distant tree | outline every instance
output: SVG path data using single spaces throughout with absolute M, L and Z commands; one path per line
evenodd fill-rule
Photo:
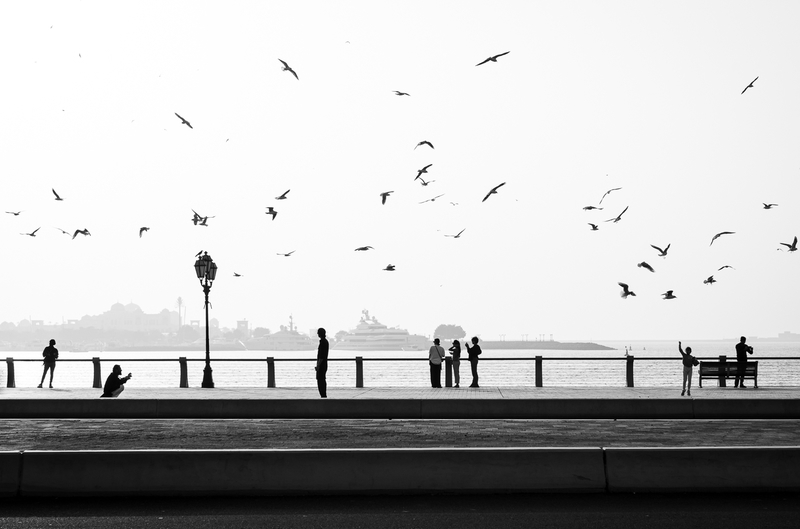
M 336 341 L 340 341 L 342 338 L 348 334 L 349 334 L 347 331 L 341 330 L 335 334 L 335 339 Z
M 253 338 L 257 338 L 270 335 L 271 333 L 270 329 L 261 327 L 258 327 L 253 330 Z
M 447 324 L 441 324 L 435 329 L 434 333 L 434 337 L 447 340 L 459 339 L 464 338 L 466 334 L 462 327 L 457 325 Z

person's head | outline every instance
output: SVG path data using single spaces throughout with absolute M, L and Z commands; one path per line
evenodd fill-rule
M 121 366 L 117 364 L 113 366 L 112 373 L 116 375 L 121 375 L 122 371 L 122 370 Z
M 477 337 L 473 337 L 472 336 L 471 341 L 473 344 L 473 345 L 477 345 L 478 341 L 479 341 Z
M 49 341 L 49 345 L 52 346 L 53 346 L 57 343 L 56 342 L 54 339 L 50 339 Z
M 692 350 L 691 346 L 686 348 L 686 353 L 689 354 L 691 354 Z
M 745 336 L 741 336 L 740 339 L 740 343 L 744 343 L 746 342 L 746 338 Z
M 453 340 L 453 345 L 460 345 L 460 344 L 459 340 L 455 339 L 457 340 Z
M 439 338 L 435 338 L 434 340 L 434 344 L 438 346 L 440 343 L 440 342 Z
M 319 338 L 325 338 L 326 336 L 326 330 L 323 328 L 318 328 L 318 329 L 317 333 Z

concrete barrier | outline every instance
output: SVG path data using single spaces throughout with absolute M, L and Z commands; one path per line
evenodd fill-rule
M 20 493 L 24 496 L 185 495 L 265 495 L 326 494 L 523 492 L 603 492 L 606 486 L 601 448 L 581 448 L 471 449 L 442 448 L 436 449 L 309 450 L 175 451 L 25 451 Z
M 157 418 L 158 401 L 146 399 L 101 399 L 98 392 L 98 399 L 0 399 L 0 417 L 5 418 Z M 203 401 L 194 401 L 196 406 L 202 406 Z
M 727 492 L 744 491 L 759 492 L 800 490 L 800 447 L 723 447 L 701 448 L 608 448 L 604 449 L 609 492 Z
M 691 400 L 687 399 L 478 399 L 463 400 L 454 399 L 450 400 L 421 400 L 421 418 L 430 419 L 471 419 L 494 418 L 523 419 L 638 419 L 642 418 L 657 419 L 691 419 L 693 415 Z
M 695 418 L 702 419 L 800 419 L 800 399 L 697 399 L 693 400 Z M 749 389 L 745 391 L 759 391 Z
M 272 418 L 287 419 L 291 418 L 326 419 L 381 419 L 420 418 L 420 401 L 413 399 L 350 399 L 346 400 L 326 399 L 291 399 L 253 400 L 160 400 L 158 406 L 158 418 Z
M 12 452 L 0 452 L 0 497 L 5 497 L 16 496 L 19 490 L 22 459 L 22 453 L 17 451 Z

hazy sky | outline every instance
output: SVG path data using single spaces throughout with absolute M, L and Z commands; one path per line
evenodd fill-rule
M 180 295 L 188 307 L 187 319 L 202 318 L 202 292 L 192 268 L 197 251 L 207 250 L 220 268 L 211 292 L 212 314 L 225 327 L 240 319 L 276 330 L 292 314 L 301 330 L 324 325 L 330 333 L 354 327 L 364 307 L 388 325 L 427 335 L 440 323 L 453 323 L 485 338 L 551 335 L 556 339 L 673 339 L 772 336 L 784 330 L 799 332 L 800 252 L 777 251 L 800 233 L 800 2 L 749 2 L 454 2 L 58 2 L 4 2 L 0 7 L 3 97 L 0 101 L 0 243 L 4 251 L 0 320 L 40 319 L 55 322 L 103 312 L 116 302 L 139 304 L 147 313 L 173 308 Z M 192 225 L 192 209 L 210 217 L 207 228 Z M 621 299 L 618 282 L 628 283 L 637 296 Z M 413 179 L 428 163 L 429 186 Z M 603 201 L 601 211 L 583 211 L 617 186 Z M 55 229 L 91 231 L 73 239 Z M 664 259 L 649 245 L 672 246 Z M 487 57 L 509 51 L 495 62 L 475 66 Z M 488 190 L 504 181 L 498 193 L 481 203 Z M 264 213 L 269 205 L 279 212 L 274 221 Z M 280 70 L 283 58 L 299 75 Z M 636 266 L 643 260 L 653 266 L 655 274 Z M 630 207 L 618 223 L 604 222 Z M 714 233 L 733 231 L 710 245 Z M 395 191 L 382 206 L 379 193 Z M 414 148 L 423 139 L 436 146 Z M 286 201 L 273 199 L 290 188 Z M 678 299 L 661 299 L 671 289 Z M 702 284 L 713 273 L 717 284 Z

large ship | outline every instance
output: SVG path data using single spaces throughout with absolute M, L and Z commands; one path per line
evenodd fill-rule
M 280 325 L 280 331 L 258 338 L 249 340 L 247 343 L 249 349 L 273 351 L 305 351 L 317 349 L 318 341 L 305 334 L 298 332 L 294 326 L 291 314 L 289 320 L 289 326 Z
M 334 346 L 334 349 L 364 351 L 412 351 L 427 350 L 431 344 L 430 340 L 425 336 L 409 334 L 408 330 L 396 328 L 390 328 L 382 324 L 365 309 L 357 327 L 339 339 Z

